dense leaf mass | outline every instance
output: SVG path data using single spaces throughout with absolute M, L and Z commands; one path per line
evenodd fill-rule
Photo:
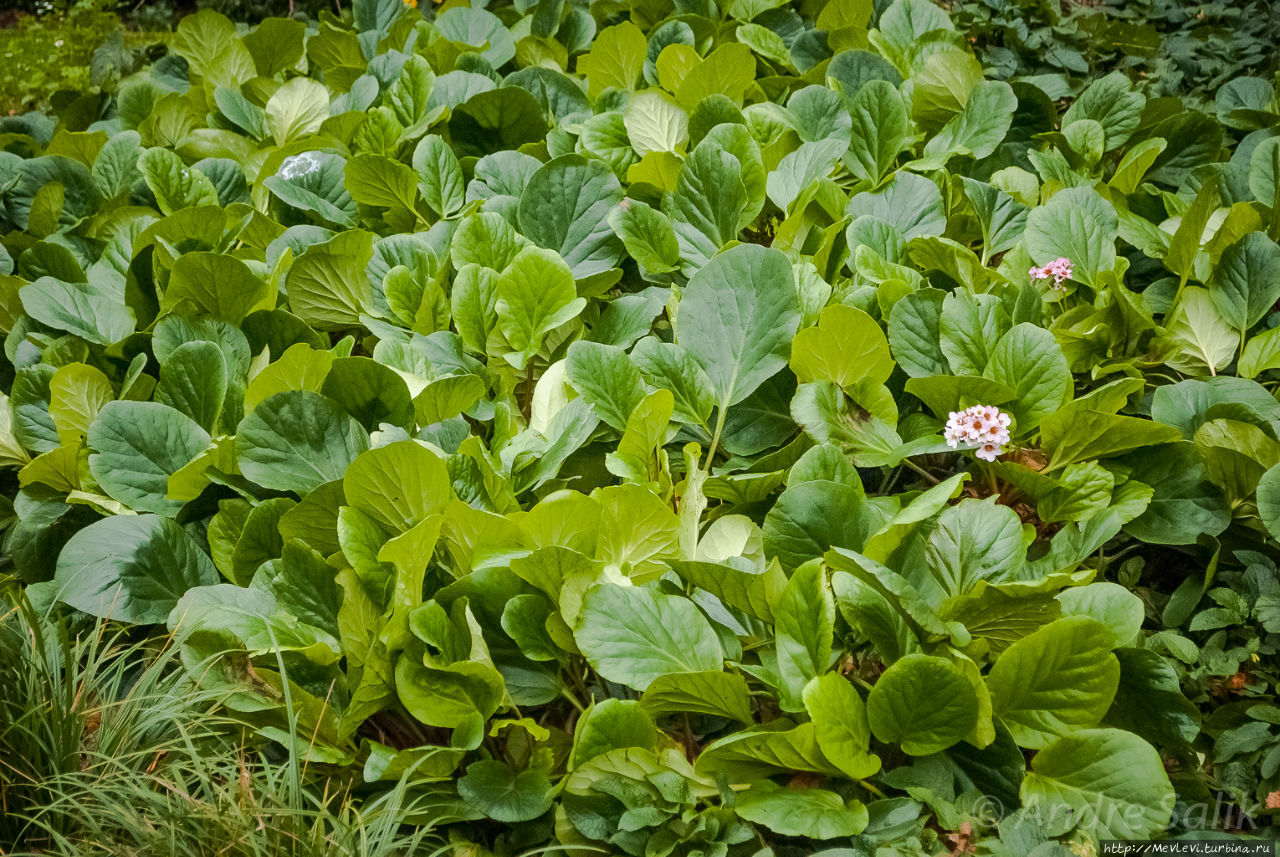
M 13 116 L 0 125 L 0 456 L 6 589 L 43 612 L 83 615 L 171 638 L 186 671 L 262 741 L 364 800 L 398 782 L 418 808 L 401 820 L 435 832 L 454 854 L 800 855 L 1093 853 L 1099 839 L 1262 832 L 1280 806 L 1280 401 L 1280 99 L 1264 77 L 1219 79 L 1213 103 L 1171 97 L 1118 70 L 1082 79 L 1068 56 L 1044 57 L 1056 72 L 1019 67 L 1011 49 L 978 45 L 929 0 L 661 0 L 423 5 L 359 0 L 342 15 L 241 27 L 210 9 L 182 19 L 164 57 L 102 92 L 61 100 L 58 119 Z M 1115 51 L 1147 31 L 1116 26 Z

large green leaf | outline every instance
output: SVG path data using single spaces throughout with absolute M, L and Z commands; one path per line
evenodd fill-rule
M 1114 269 L 1116 262 L 1115 242 L 1118 236 L 1118 220 L 1114 207 L 1090 187 L 1064 189 L 1056 194 L 1044 205 L 1031 210 L 1027 218 L 1025 236 L 1027 248 L 1035 264 L 1044 265 L 1059 257 L 1067 257 L 1073 264 L 1073 279 L 1097 287 L 1101 273 Z
M 165 291 L 162 307 L 169 310 L 188 302 L 197 310 L 213 318 L 238 324 L 253 310 L 271 308 L 274 296 L 272 290 L 241 261 L 231 256 L 209 252 L 197 252 L 183 255 L 173 265 L 168 286 Z
M 830 660 L 835 616 L 834 601 L 820 562 L 812 561 L 796 570 L 784 588 L 771 604 L 775 627 L 778 671 L 782 684 L 782 705 L 789 710 L 803 709 L 802 694 L 808 682 L 825 670 Z
M 452 495 L 449 473 L 444 460 L 435 452 L 417 441 L 404 440 L 363 452 L 351 461 L 342 477 L 343 494 L 350 505 L 367 514 L 394 533 L 406 532 L 429 517 L 444 510 Z
M 676 340 L 691 354 L 710 379 L 717 404 L 722 410 L 741 401 L 786 365 L 788 352 L 801 318 L 790 265 L 782 253 L 751 244 L 732 248 L 711 261 L 692 278 L 682 298 L 676 324 Z
M 811 680 L 803 690 L 804 707 L 813 721 L 816 740 L 824 755 L 848 776 L 855 779 L 862 779 L 874 775 L 880 768 L 880 759 L 869 751 L 870 733 L 865 705 L 853 685 L 838 674 L 827 673 Z
M 168 626 L 181 640 L 198 634 L 209 635 L 227 645 L 238 644 L 252 656 L 267 654 L 298 652 L 314 663 L 322 665 L 335 663 L 341 656 L 340 642 L 327 632 L 301 621 L 281 608 L 273 594 L 266 589 L 248 588 L 227 584 L 198 586 L 188 590 L 178 601 L 168 618 Z
M 369 438 L 364 429 L 333 400 L 314 392 L 297 390 L 278 393 L 262 401 L 240 425 L 236 437 L 237 459 L 244 476 L 267 488 L 304 494 L 324 484 L 341 478 L 357 456 L 369 448 Z
M 1023 806 L 1033 813 L 1071 811 L 1085 830 L 1099 839 L 1142 840 L 1164 831 L 1174 808 L 1174 791 L 1157 750 L 1139 736 L 1117 729 L 1090 729 L 1060 738 L 1037 753 L 1020 789 Z
M 820 789 L 799 789 L 779 788 L 766 781 L 753 787 L 750 791 L 738 798 L 735 808 L 740 816 L 783 836 L 801 836 L 821 840 L 852 836 L 862 831 L 868 824 L 868 810 L 855 800 L 849 805 L 836 793 Z
M 880 523 L 879 516 L 869 506 L 861 488 L 824 480 L 815 480 L 798 483 L 787 488 L 767 514 L 763 526 L 765 548 L 769 555 L 777 558 L 786 570 L 795 569 L 807 561 L 821 556 L 832 547 L 860 550 L 867 539 Z
M 296 77 L 274 91 L 265 106 L 266 123 L 277 144 L 281 146 L 315 133 L 329 113 L 330 92 L 323 84 L 305 77 Z
M 871 729 L 879 741 L 899 743 L 906 754 L 927 755 L 941 751 L 965 738 L 977 726 L 979 715 L 979 697 L 973 685 L 958 666 L 942 658 L 913 653 L 897 661 L 877 680 L 868 698 L 867 709 Z
M 847 388 L 863 381 L 873 384 L 881 384 L 888 380 L 894 365 L 889 350 L 889 343 L 880 327 L 870 315 L 856 308 L 840 305 L 834 305 L 824 309 L 819 317 L 817 325 L 800 331 L 793 340 L 790 364 L 800 382 L 822 380 L 831 381 Z
M 156 400 L 174 408 L 192 419 L 210 435 L 217 431 L 230 385 L 226 358 L 219 346 L 209 341 L 186 342 L 167 355 L 162 363 L 156 393 Z
M 490 818 L 501 822 L 514 823 L 532 820 L 546 812 L 552 805 L 553 788 L 545 773 L 537 770 L 513 771 L 504 763 L 493 760 L 480 760 L 469 765 L 465 775 L 458 780 L 459 795 L 481 810 Z
M 863 85 L 851 99 L 848 106 L 853 122 L 851 143 L 843 160 L 857 178 L 877 182 L 889 172 L 906 143 L 909 135 L 909 121 L 906 107 L 896 87 L 886 80 L 872 80 Z
M 970 94 L 962 111 L 948 122 L 924 147 L 925 161 L 942 166 L 955 155 L 968 155 L 980 160 L 992 154 L 1004 139 L 1010 128 L 1018 102 L 1012 88 L 1002 81 L 983 81 Z
M 855 219 L 864 215 L 872 215 L 895 227 L 908 239 L 920 236 L 942 235 L 946 227 L 946 219 L 941 192 L 933 182 L 920 175 L 899 171 L 880 190 L 857 193 L 850 197 L 845 213 Z
M 136 510 L 175 517 L 185 503 L 168 498 L 168 479 L 207 448 L 211 436 L 190 418 L 172 407 L 160 403 L 117 401 L 106 404 L 89 427 L 87 443 L 95 452 L 89 456 L 89 469 L 104 491 L 113 498 Z
M 722 667 L 723 651 L 711 625 L 690 600 L 680 597 L 660 594 L 649 588 L 605 583 L 593 588 L 587 593 L 574 637 L 589 663 L 605 678 L 643 691 L 666 674 L 718 670 Z
M 740 160 L 713 140 L 706 140 L 694 150 L 681 167 L 676 187 L 669 199 L 667 210 L 671 217 L 681 257 L 686 263 L 686 271 L 696 271 L 739 234 L 742 218 L 750 203 Z
M 1080 615 L 1061 619 L 1014 643 L 996 660 L 987 679 L 995 712 L 1009 728 L 1019 746 L 1041 749 L 1048 746 L 1059 736 L 1097 725 L 1111 704 L 1119 682 L 1120 666 L 1111 651 L 1116 645 L 1115 634 L 1106 626 L 1090 616 Z
M 180 526 L 169 519 L 151 515 L 115 516 L 101 520 L 78 532 L 65 545 L 58 557 L 55 582 L 59 599 L 91 615 L 133 623 L 159 623 L 164 621 L 184 593 L 193 587 L 212 585 L 218 582 L 217 572 L 208 556 Z
M 497 68 L 515 56 L 515 44 L 510 33 L 496 15 L 482 8 L 458 7 L 449 9 L 438 17 L 436 23 L 440 31 L 446 38 L 465 46 L 475 47 L 492 67 Z
M 627 428 L 629 418 L 645 396 L 644 383 L 639 370 L 620 347 L 581 341 L 575 343 L 569 348 L 566 366 L 566 377 L 569 382 L 606 423 L 621 431 Z
M 607 221 L 609 213 L 622 199 L 621 185 L 606 166 L 598 160 L 586 160 L 578 156 L 564 156 L 545 163 L 529 179 L 520 198 L 519 221 L 521 232 L 541 247 L 556 251 L 572 269 L 574 277 L 581 278 L 600 273 L 614 266 L 622 255 L 623 247 Z
M 1254 326 L 1269 312 L 1280 297 L 1280 246 L 1261 232 L 1252 232 L 1226 248 L 1213 272 L 1209 285 L 1211 295 L 1222 317 L 1235 329 L 1242 332 Z
M 372 289 L 364 270 L 373 253 L 371 234 L 360 229 L 339 234 L 326 243 L 313 245 L 295 261 L 289 271 L 286 282 L 291 310 L 304 321 L 321 330 L 350 327 L 359 323 L 361 315 L 369 311 L 373 302 Z
M 307 151 L 282 159 L 276 173 L 265 178 L 262 184 L 284 203 L 302 210 L 314 212 L 326 221 L 348 228 L 356 224 L 357 206 L 345 186 L 345 160 L 335 153 L 323 151 Z
M 985 376 L 1009 387 L 1015 396 L 1009 408 L 1017 421 L 1016 429 L 1020 433 L 1029 432 L 1041 419 L 1057 410 L 1071 398 L 1073 380 L 1067 360 L 1051 332 L 1032 323 L 1023 323 L 1015 326 L 996 343 L 984 372 Z
M 182 209 L 219 204 L 217 192 L 211 180 L 203 173 L 187 166 L 176 153 L 163 148 L 150 148 L 139 157 L 138 166 L 161 211 L 167 215 Z
M 716 671 L 669 673 L 654 679 L 641 698 L 641 706 L 653 715 L 668 714 L 698 713 L 727 718 L 744 723 L 753 723 L 752 709 L 747 683 L 740 674 Z
M 32 318 L 52 328 L 74 334 L 90 342 L 102 345 L 111 345 L 124 339 L 134 332 L 135 324 L 134 313 L 126 304 L 118 290 L 101 283 L 68 283 L 50 276 L 44 276 L 25 286 L 19 292 L 23 310 Z

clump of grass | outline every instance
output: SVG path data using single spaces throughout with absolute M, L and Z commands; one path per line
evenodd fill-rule
M 429 810 L 403 781 L 379 793 L 353 795 L 358 786 L 345 773 L 308 771 L 287 755 L 281 761 L 240 723 L 218 711 L 216 695 L 189 680 L 167 638 L 136 638 L 114 625 L 39 611 L 20 595 L 14 603 L 0 602 L 0 689 L 0 855 L 175 855 L 348 855 L 389 857 L 433 850 L 441 844 L 429 826 L 409 827 L 401 822 Z

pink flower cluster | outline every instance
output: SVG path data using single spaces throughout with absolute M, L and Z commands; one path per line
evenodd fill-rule
M 995 407 L 977 405 L 960 412 L 950 412 L 944 435 L 949 447 L 954 448 L 961 444 L 976 451 L 977 457 L 991 462 L 1004 452 L 1004 447 L 1011 441 L 1008 429 L 1012 418 Z
M 1069 258 L 1059 257 L 1043 267 L 1032 267 L 1029 272 L 1030 279 L 1035 280 L 1053 278 L 1055 287 L 1061 288 L 1065 280 L 1071 279 L 1073 271 L 1073 264 Z

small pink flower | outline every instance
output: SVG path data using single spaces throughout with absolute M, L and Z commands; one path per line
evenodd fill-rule
M 1062 288 L 1064 282 L 1073 276 L 1073 263 L 1067 257 L 1059 257 L 1041 268 L 1033 267 L 1029 270 L 1029 275 L 1032 280 L 1037 280 L 1053 278 L 1055 288 Z
M 993 461 L 1004 452 L 1004 448 L 1010 441 L 1009 427 L 1012 418 L 995 407 L 975 405 L 962 412 L 949 412 L 944 437 L 949 447 L 956 448 L 963 444 L 966 448 L 975 449 L 978 457 L 988 461 Z
M 1003 453 L 1003 447 L 995 443 L 987 443 L 980 446 L 974 454 L 979 458 L 993 463 L 999 455 Z

